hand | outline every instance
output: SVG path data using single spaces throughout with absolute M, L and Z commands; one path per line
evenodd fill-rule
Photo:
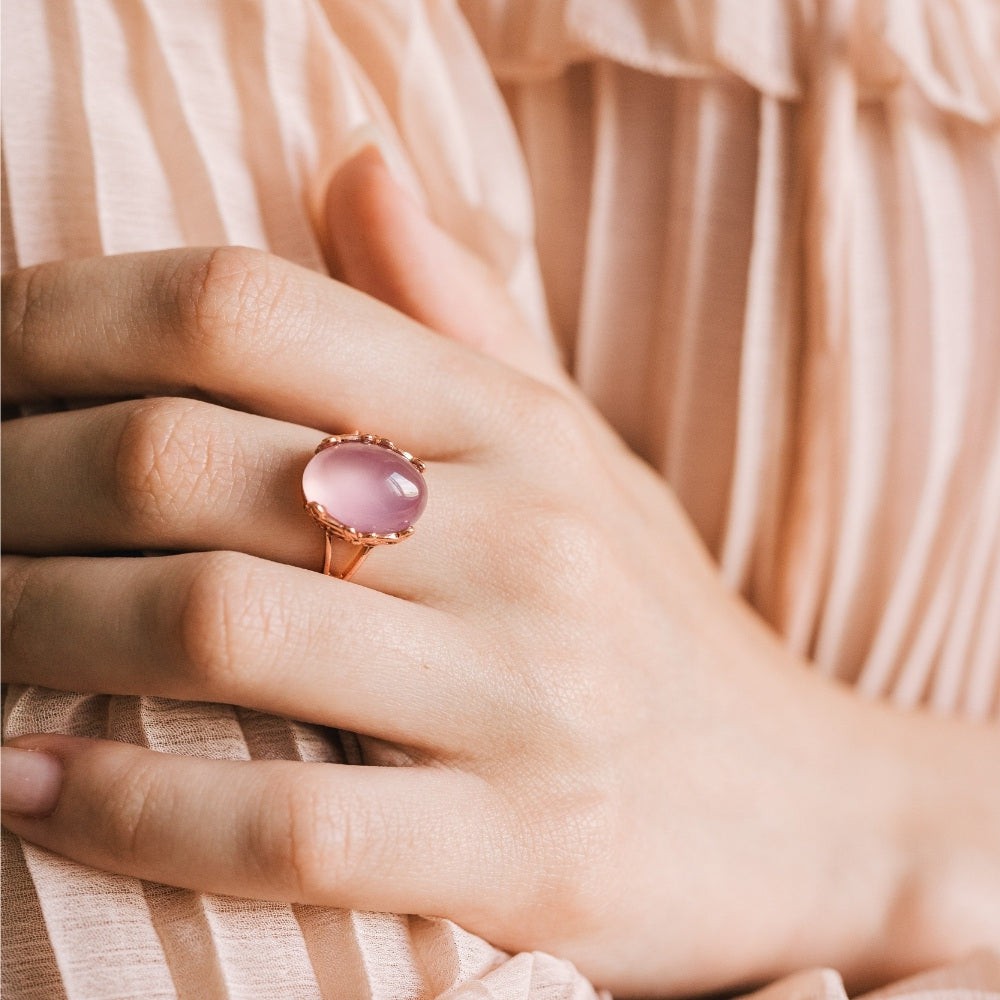
M 944 755 L 954 730 L 922 719 L 918 728 L 809 675 L 723 586 L 668 492 L 515 329 L 512 311 L 481 342 L 495 353 L 516 342 L 522 367 L 538 366 L 549 385 L 431 332 L 360 293 L 257 252 L 225 248 L 48 265 L 10 276 L 4 294 L 4 392 L 10 401 L 118 396 L 108 405 L 5 424 L 5 525 L 4 618 L 8 679 L 53 687 L 230 702 L 370 735 L 376 767 L 183 759 L 111 743 L 41 735 L 17 741 L 53 779 L 30 815 L 5 813 L 4 823 L 25 838 L 97 867 L 203 890 L 339 906 L 447 915 L 505 948 L 542 948 L 572 959 L 594 980 L 621 993 L 688 993 L 765 979 L 817 961 L 835 963 L 857 977 L 891 974 L 974 944 L 975 918 L 946 942 L 927 916 L 913 850 L 931 841 L 923 825 L 905 823 L 941 789 L 904 763 L 905 753 Z M 411 541 L 372 555 L 351 584 L 317 574 L 323 537 L 300 509 L 297 477 L 321 435 L 356 428 L 389 436 L 428 462 L 429 506 Z M 94 555 L 125 548 L 181 553 L 141 559 Z M 986 846 L 997 815 L 984 807 L 977 827 Z M 969 744 L 986 760 L 993 736 L 976 731 Z M 462 272 L 488 298 L 489 278 Z M 967 861 L 981 877 L 983 846 Z

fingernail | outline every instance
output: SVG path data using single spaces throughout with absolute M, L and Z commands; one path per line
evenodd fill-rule
M 3 811 L 33 818 L 46 816 L 55 809 L 61 788 L 63 768 L 61 762 L 55 757 L 43 752 L 5 747 L 0 752 L 0 805 Z
M 365 121 L 351 130 L 344 139 L 342 150 L 342 160 L 347 161 L 367 147 L 373 146 L 380 150 L 380 156 L 385 159 L 380 149 L 387 144 L 383 131 L 373 121 Z

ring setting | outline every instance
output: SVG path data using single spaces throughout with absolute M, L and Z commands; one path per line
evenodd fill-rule
M 370 434 L 354 433 L 328 436 L 321 441 L 303 472 L 302 491 L 305 510 L 325 531 L 324 574 L 348 580 L 375 546 L 401 542 L 412 535 L 415 523 L 426 507 L 427 491 L 423 463 L 387 439 Z M 333 569 L 334 539 L 343 539 L 358 548 L 348 563 L 339 570 Z

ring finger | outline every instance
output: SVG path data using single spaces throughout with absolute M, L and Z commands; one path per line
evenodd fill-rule
M 323 532 L 302 510 L 301 473 L 323 433 L 190 399 L 157 398 L 120 402 L 90 409 L 23 418 L 5 423 L 3 550 L 37 555 L 150 549 L 163 551 L 232 550 L 307 568 L 322 566 Z M 412 539 L 366 561 L 355 579 L 385 592 L 430 603 L 445 601 L 450 582 L 470 563 L 456 551 L 460 540 L 446 526 L 468 522 L 468 468 L 454 463 L 432 463 L 427 472 L 431 501 Z M 354 547 L 338 540 L 335 565 L 346 565 Z

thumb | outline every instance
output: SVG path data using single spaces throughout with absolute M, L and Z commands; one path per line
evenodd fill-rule
M 561 384 L 565 378 L 551 350 L 536 339 L 496 274 L 484 262 L 440 228 L 393 178 L 375 147 L 369 146 L 344 163 L 331 180 L 327 193 L 325 247 L 332 274 L 438 332 L 487 353 L 536 378 Z

